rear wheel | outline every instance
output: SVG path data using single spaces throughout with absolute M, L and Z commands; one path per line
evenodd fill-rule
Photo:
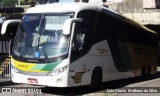
M 151 68 L 150 64 L 147 68 L 147 75 L 150 76 L 151 74 Z
M 100 85 L 102 82 L 102 69 L 100 68 L 95 68 L 92 74 L 91 83 L 91 85 L 96 86 L 96 87 Z
M 146 72 L 146 66 L 142 66 L 141 71 L 141 76 L 144 77 L 145 77 L 147 73 Z

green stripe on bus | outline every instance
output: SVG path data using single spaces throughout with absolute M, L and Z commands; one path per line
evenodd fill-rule
M 54 69 L 61 61 L 61 60 L 58 61 L 52 64 L 46 64 L 46 66 L 45 66 L 40 70 L 49 71 L 50 71 Z
M 41 64 L 37 64 L 30 70 L 37 70 L 46 71 L 50 71 L 54 69 L 61 61 L 60 59 L 59 61 L 52 63 Z
M 30 70 L 40 70 L 45 66 L 47 65 L 45 64 L 35 64 L 35 66 Z

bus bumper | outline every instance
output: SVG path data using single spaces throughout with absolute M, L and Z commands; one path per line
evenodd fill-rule
M 52 76 L 31 76 L 18 73 L 14 72 L 15 71 L 11 70 L 11 78 L 12 82 L 17 83 L 25 83 L 35 85 L 41 85 L 53 87 L 68 87 L 68 77 L 67 72 L 68 74 L 67 70 L 62 73 Z

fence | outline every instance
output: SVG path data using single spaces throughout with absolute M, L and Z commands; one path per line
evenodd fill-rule
M 0 37 L 0 78 L 10 78 L 11 76 L 10 72 L 11 74 L 10 68 L 11 68 L 10 64 L 10 60 L 11 56 L 10 58 L 11 48 L 11 42 L 12 40 L 8 38 Z

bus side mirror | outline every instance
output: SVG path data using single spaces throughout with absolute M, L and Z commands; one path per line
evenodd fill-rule
M 69 18 L 71 19 L 67 19 L 64 23 L 63 30 L 63 34 L 65 35 L 69 35 L 72 27 L 72 24 L 76 22 L 82 22 L 84 20 L 81 18 L 75 18 L 77 19 L 73 18 Z
M 4 21 L 3 25 L 2 23 L 1 33 L 2 35 L 6 33 L 8 25 L 14 23 L 20 23 L 22 21 L 17 19 L 15 20 L 8 20 Z

